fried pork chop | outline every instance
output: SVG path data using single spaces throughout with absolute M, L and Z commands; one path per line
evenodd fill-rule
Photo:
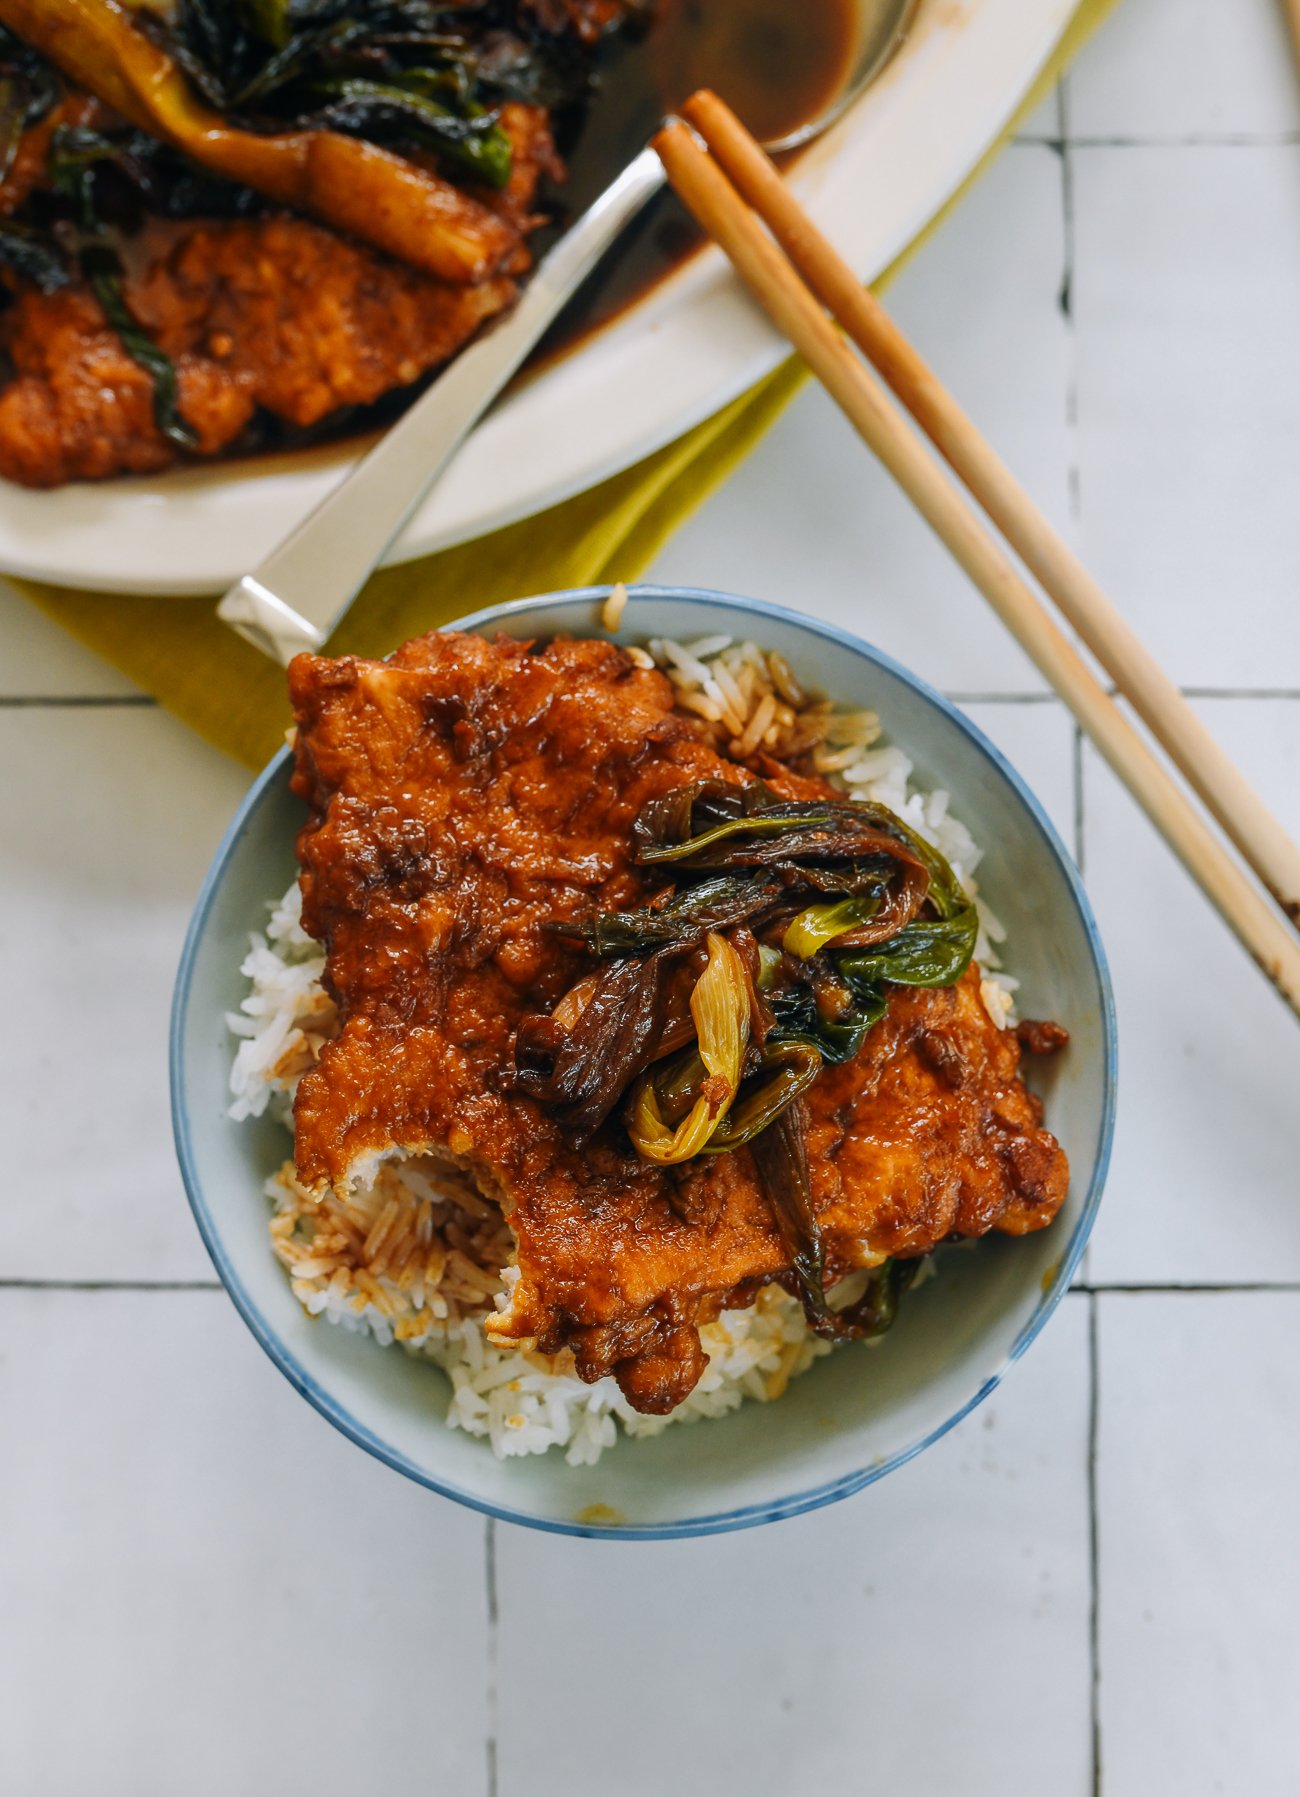
M 491 218 L 503 228 L 505 251 L 494 273 L 475 283 L 451 284 L 292 213 L 190 222 L 152 221 L 132 246 L 125 293 L 129 310 L 176 368 L 179 413 L 196 437 L 196 454 L 211 457 L 237 443 L 259 411 L 301 430 L 412 384 L 450 358 L 513 300 L 531 259 L 527 246 L 539 180 L 559 169 L 544 111 L 513 103 L 502 108 L 501 124 L 513 144 L 513 173 L 504 191 L 490 196 Z M 37 488 L 168 468 L 180 455 L 155 419 L 153 378 L 126 350 L 92 289 L 81 282 L 50 294 L 15 280 L 12 302 L 0 314 L 0 357 L 13 374 L 0 388 L 0 477 Z M 0 212 L 26 197 L 49 141 L 49 124 L 77 117 L 95 103 L 77 99 L 27 134 L 13 172 L 0 182 Z
M 295 1105 L 297 1173 L 309 1190 L 345 1189 L 391 1153 L 432 1154 L 503 1205 L 517 1240 L 519 1272 L 505 1311 L 487 1326 L 497 1343 L 571 1350 L 583 1379 L 612 1372 L 636 1409 L 665 1414 L 689 1394 L 705 1365 L 697 1328 L 790 1268 L 748 1148 L 664 1168 L 638 1158 L 617 1118 L 579 1149 L 552 1111 L 507 1088 L 521 1016 L 553 1007 L 592 963 L 552 926 L 647 902 L 663 881 L 631 861 L 631 822 L 648 799 L 701 778 L 744 784 L 755 776 L 721 757 L 675 707 L 671 683 L 606 642 L 558 641 L 542 648 L 448 632 L 411 641 L 388 662 L 297 657 L 288 675 L 297 725 L 294 787 L 311 811 L 298 839 L 304 927 L 326 947 L 325 984 L 340 1009 L 341 1031 L 302 1080 Z M 1067 1162 L 1019 1075 L 1019 1043 L 986 1015 L 973 966 L 953 988 L 893 988 L 888 1011 L 855 1059 L 825 1070 L 806 1098 L 813 1198 L 826 1251 L 828 1283 L 885 1255 L 918 1256 L 950 1237 L 1045 1228 L 1066 1196 Z M 792 797 L 808 796 L 810 783 L 765 770 Z

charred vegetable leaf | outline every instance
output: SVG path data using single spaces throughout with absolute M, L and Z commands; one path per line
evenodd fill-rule
M 640 954 L 668 945 L 686 946 L 701 940 L 707 931 L 727 929 L 758 914 L 772 903 L 780 889 L 772 883 L 747 877 L 708 880 L 676 894 L 664 904 L 633 911 L 601 914 L 582 926 L 557 925 L 558 933 L 582 940 L 593 953 L 602 956 Z
M 802 1102 L 796 1101 L 751 1143 L 751 1152 L 791 1266 L 793 1282 L 811 1329 L 830 1340 L 872 1339 L 883 1335 L 895 1321 L 899 1300 L 915 1278 L 922 1261 L 889 1259 L 871 1272 L 863 1295 L 847 1309 L 833 1309 L 826 1294 L 824 1249 L 812 1199 L 806 1140 L 806 1113 Z
M 848 923 L 835 933 L 846 937 L 845 946 L 859 946 L 891 937 L 919 912 L 931 880 L 928 862 L 915 850 L 909 832 L 886 810 L 849 801 L 829 800 L 810 805 L 783 800 L 762 781 L 738 787 L 715 781 L 694 783 L 646 804 L 633 827 L 637 861 L 644 865 L 665 865 L 678 874 L 741 868 L 770 869 L 794 896 L 802 886 L 817 892 L 864 901 Z M 794 942 L 806 940 L 796 921 Z M 807 940 L 808 954 L 818 950 Z
M 60 127 L 51 143 L 51 179 L 80 206 L 82 198 L 80 175 L 85 171 L 112 170 L 122 191 L 130 190 L 148 211 L 170 218 L 244 216 L 260 207 L 260 198 L 251 190 L 208 170 L 148 133 L 127 126 L 110 131 L 92 131 L 85 128 Z
M 23 278 L 32 282 L 42 293 L 52 293 L 71 284 L 73 278 L 65 260 L 47 236 L 13 220 L 0 220 L 0 262 Z
M 765 781 L 753 781 L 742 787 L 717 780 L 688 784 L 645 804 L 633 829 L 637 860 L 646 863 L 695 855 L 727 837 L 763 837 L 801 830 L 835 833 L 860 841 L 865 838 L 885 837 L 882 854 L 901 847 L 912 851 L 912 834 L 886 808 L 849 800 L 788 801 L 781 798 Z
M 668 841 L 640 848 L 637 858 L 643 864 L 675 863 L 698 868 L 728 865 L 752 865 L 754 852 L 760 839 L 781 837 L 789 839 L 798 831 L 825 830 L 830 824 L 829 815 L 810 812 L 806 807 L 785 815 L 744 816 L 717 823 L 682 841 Z M 790 853 L 789 842 L 779 845 Z M 721 844 L 731 845 L 716 852 Z
M 178 0 L 170 16 L 150 21 L 148 27 L 211 105 L 253 131 L 328 128 L 382 142 L 428 147 L 475 178 L 499 187 L 510 177 L 510 142 L 497 125 L 492 107 L 503 96 L 553 108 L 579 105 L 591 84 L 591 64 L 560 10 L 501 4 L 473 8 L 450 0 L 373 0 L 363 8 L 349 0 L 194 0 Z
M 823 1058 L 818 1048 L 807 1042 L 788 1040 L 771 1045 L 764 1051 L 759 1071 L 744 1083 L 725 1121 L 708 1142 L 706 1153 L 726 1152 L 750 1143 L 773 1124 L 785 1109 L 796 1102 L 815 1080 L 820 1072 Z
M 58 80 L 49 65 L 41 56 L 6 27 L 0 26 L 0 181 L 9 173 L 23 132 L 41 121 L 56 104 L 59 96 Z
M 333 129 L 379 142 L 399 140 L 432 148 L 476 178 L 500 189 L 509 180 L 512 164 L 511 144 L 493 116 L 483 108 L 464 104 L 459 112 L 418 88 L 421 78 L 427 88 L 432 79 L 429 71 L 417 71 L 411 76 L 384 82 L 350 77 L 320 84 L 326 104 L 295 121 L 305 129 Z
M 643 958 L 616 961 L 605 969 L 576 1021 L 567 1030 L 550 1016 L 534 1015 L 522 1020 L 516 1038 L 516 1068 L 509 1087 L 539 1101 L 563 1106 L 565 1119 L 580 1141 L 590 1136 L 612 1112 L 626 1089 L 655 1059 L 665 1014 L 666 976 L 677 951 L 669 947 Z
M 856 1302 L 842 1310 L 830 1310 L 827 1332 L 847 1339 L 875 1339 L 886 1333 L 895 1322 L 901 1297 L 914 1282 L 923 1264 L 924 1257 L 908 1259 L 889 1258 L 872 1271 L 863 1294 Z
M 176 371 L 173 362 L 153 341 L 126 304 L 121 259 L 97 218 L 94 193 L 96 167 L 117 160 L 118 148 L 98 133 L 61 126 L 53 133 L 49 165 L 53 186 L 74 202 L 78 235 L 78 262 L 124 352 L 152 378 L 154 419 L 160 432 L 179 447 L 190 450 L 197 446 L 197 437 L 178 411 Z
M 906 841 L 918 859 L 925 867 L 930 877 L 930 886 L 927 896 L 941 918 L 952 917 L 967 907 L 969 902 L 950 865 L 940 852 L 900 819 L 885 812 L 902 839 Z M 871 807 L 879 812 L 884 812 L 884 807 Z
M 771 787 L 760 780 L 741 786 L 715 779 L 690 783 L 671 790 L 645 803 L 634 822 L 632 831 L 638 860 L 647 860 L 655 847 L 682 844 L 717 827 L 772 811 L 783 803 Z M 804 806 L 804 811 L 823 808 Z
M 828 1322 L 802 1142 L 800 1100 L 824 1064 L 848 1061 L 886 1011 L 888 984 L 944 985 L 961 976 L 974 950 L 977 920 L 948 863 L 886 808 L 847 800 L 787 802 L 762 781 L 742 786 L 706 780 L 664 794 L 644 805 L 634 824 L 635 859 L 684 883 L 674 895 L 641 909 L 554 927 L 609 963 L 593 987 L 582 981 L 551 1018 L 526 1018 L 518 1033 L 515 1089 L 569 1106 L 569 1121 L 587 1133 L 610 1115 L 620 1091 L 634 1085 L 627 1126 L 639 1153 L 665 1164 L 750 1145 L 781 1213 L 783 1237 L 798 1244 L 797 1278 L 807 1304 L 827 1329 L 851 1326 Z M 747 1076 L 737 1056 L 706 1041 L 694 995 L 695 1042 L 680 999 L 668 1000 L 666 958 L 696 952 L 706 935 L 710 944 L 709 977 L 718 973 L 723 949 L 737 975 L 728 998 L 737 1026 L 727 1039 L 732 1049 L 753 1033 Z M 719 933 L 744 928 L 744 956 Z M 917 916 L 927 897 L 936 916 Z
M 686 870 L 830 863 L 844 863 L 840 880 L 850 882 L 863 876 L 862 861 L 874 862 L 877 875 L 891 863 L 923 865 L 904 835 L 880 829 L 869 808 L 852 801 L 798 802 L 781 800 L 759 781 L 743 789 L 716 783 L 701 783 L 647 804 L 635 828 L 636 858 L 643 865 L 671 864 Z M 824 890 L 845 890 L 845 886 L 832 880 Z
M 236 0 L 235 11 L 249 30 L 277 49 L 282 49 L 288 44 L 293 34 L 291 15 L 293 9 L 289 0 Z
M 796 1287 L 810 1321 L 827 1313 L 824 1285 L 824 1254 L 813 1202 L 806 1141 L 806 1108 L 799 1100 L 784 1110 L 749 1146 L 758 1176 L 771 1209 L 790 1265 Z
M 179 412 L 175 364 L 152 340 L 132 314 L 124 296 L 121 263 L 114 248 L 104 239 L 84 241 L 80 254 L 81 268 L 127 355 L 149 374 L 153 384 L 153 412 L 159 432 L 183 449 L 197 448 L 198 438 Z
M 802 1041 L 814 1046 L 827 1063 L 834 1065 L 851 1059 L 860 1051 L 871 1028 L 887 1013 L 887 1001 L 879 988 L 867 984 L 859 989 L 839 982 L 830 993 L 808 981 L 792 981 L 766 995 L 776 1021 L 775 1037 L 779 1041 Z

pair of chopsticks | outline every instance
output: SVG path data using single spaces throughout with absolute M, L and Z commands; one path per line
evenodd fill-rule
M 1300 1016 L 1300 851 L 1062 539 L 874 298 L 807 217 L 770 159 L 722 101 L 702 90 L 653 139 L 672 186 L 707 234 L 719 244 L 773 321 L 798 351 L 1021 644 L 1292 1010 Z M 1273 908 L 1096 677 L 1001 545 L 827 315 L 827 310 L 869 360 L 1125 696 L 1286 916 Z

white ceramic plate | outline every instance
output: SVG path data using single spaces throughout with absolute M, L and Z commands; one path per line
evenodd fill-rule
M 623 318 L 507 397 L 471 438 L 389 557 L 404 561 L 534 513 L 634 463 L 727 403 L 777 364 L 786 349 L 736 284 L 719 253 L 711 251 L 690 263 Z M 1077 0 L 923 0 L 914 33 L 892 65 L 843 121 L 799 162 L 795 184 L 817 220 L 866 280 L 882 271 L 941 208 L 1003 128 L 1063 31 Z M 253 565 L 328 492 L 356 456 L 346 444 L 298 454 L 37 493 L 0 482 L 0 571 L 99 590 L 174 593 L 218 592 Z

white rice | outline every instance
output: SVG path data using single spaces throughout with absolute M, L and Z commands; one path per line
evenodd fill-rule
M 307 1313 L 434 1361 L 451 1381 L 446 1424 L 487 1440 L 499 1459 L 562 1447 L 570 1465 L 592 1465 L 622 1430 L 633 1437 L 726 1413 L 748 1400 L 773 1400 L 831 1346 L 809 1330 L 798 1301 L 773 1285 L 748 1309 L 727 1311 L 700 1331 L 709 1365 L 690 1397 L 665 1419 L 634 1411 L 611 1376 L 589 1386 L 576 1376 L 571 1359 L 496 1348 L 484 1336 L 483 1322 L 516 1278 L 508 1227 L 498 1211 L 430 1160 L 401 1157 L 383 1164 L 369 1183 L 343 1198 L 314 1199 L 297 1184 L 290 1159 L 266 1182 L 272 1246 Z M 651 641 L 648 656 L 673 679 L 679 703 L 703 719 L 724 751 L 810 752 L 814 765 L 852 796 L 889 806 L 944 855 L 978 907 L 982 1000 L 999 1028 L 1013 1024 L 1016 980 L 1001 972 L 995 946 L 1006 934 L 978 893 L 974 873 L 981 854 L 967 828 L 950 814 L 948 793 L 911 787 L 912 764 L 900 748 L 883 743 L 877 715 L 808 704 L 788 667 L 753 644 L 716 635 L 693 642 Z M 320 984 L 325 962 L 318 944 L 301 929 L 297 885 L 273 905 L 265 934 L 254 934 L 241 968 L 251 988 L 227 1024 L 239 1042 L 231 1070 L 232 1118 L 270 1115 L 292 1132 L 292 1101 L 299 1080 L 337 1029 L 337 1012 Z

